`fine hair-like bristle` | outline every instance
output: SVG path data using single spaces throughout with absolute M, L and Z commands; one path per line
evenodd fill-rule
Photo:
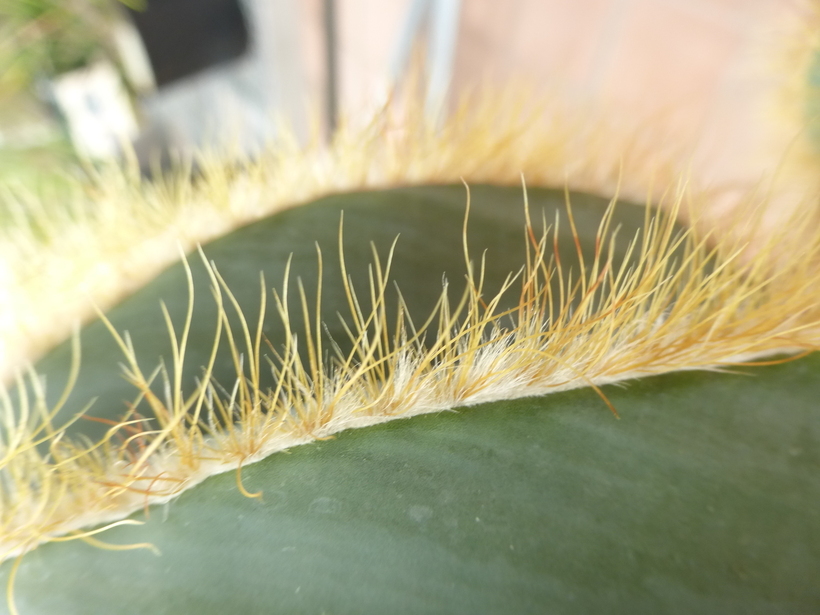
M 704 232 L 702 196 L 674 174 L 673 154 L 657 153 L 628 127 L 620 131 L 585 114 L 531 104 L 516 96 L 465 106 L 434 131 L 411 105 L 397 121 L 389 108 L 364 128 L 342 127 L 330 148 L 281 144 L 258 159 L 229 166 L 204 155 L 196 180 L 186 171 L 151 184 L 139 181 L 134 169 L 103 168 L 92 183 L 77 183 L 71 208 L 52 210 L 30 194 L 7 194 L 5 201 L 17 214 L 0 243 L 0 379 L 17 385 L 17 398 L 0 387 L 0 558 L 19 557 L 43 542 L 77 539 L 105 547 L 95 536 L 142 507 L 166 501 L 216 473 L 235 469 L 242 494 L 241 468 L 275 452 L 347 429 L 455 407 L 590 386 L 600 393 L 600 385 L 651 374 L 690 369 L 713 369 L 776 354 L 815 350 L 820 340 L 820 239 L 814 206 L 796 210 L 786 221 L 761 233 L 765 209 L 756 201 L 752 211 L 735 208 L 717 231 Z M 645 226 L 631 241 L 623 266 L 613 261 L 615 199 L 601 222 L 591 262 L 579 250 L 570 276 L 555 247 L 558 226 L 569 226 L 579 245 L 569 201 L 565 217 L 525 225 L 526 258 L 497 295 L 485 296 L 482 263 L 471 258 L 465 223 L 464 248 L 467 288 L 458 301 L 449 301 L 446 285 L 434 312 L 425 321 L 411 320 L 400 297 L 398 318 L 388 318 L 386 300 L 392 254 L 375 254 L 368 297 L 358 298 L 343 267 L 341 274 L 347 298 L 350 354 L 323 347 L 319 305 L 309 303 L 300 283 L 285 278 L 271 296 L 260 280 L 260 301 L 274 303 L 286 335 L 284 346 L 266 351 L 273 363 L 266 365 L 262 321 L 250 323 L 214 264 L 204 259 L 218 307 L 211 358 L 195 391 L 183 390 L 181 377 L 193 312 L 194 288 L 188 268 L 189 310 L 181 331 L 165 313 L 174 358 L 168 367 L 143 364 L 126 333 L 108 327 L 120 346 L 135 399 L 130 410 L 98 443 L 70 439 L 55 419 L 67 402 L 82 359 L 77 324 L 93 317 L 95 303 L 103 311 L 195 247 L 240 225 L 331 192 L 397 185 L 466 181 L 509 185 L 522 181 L 534 184 L 648 199 Z M 74 330 L 74 363 L 63 395 L 49 408 L 40 375 L 26 365 Z M 210 377 L 220 340 L 229 343 L 236 381 L 219 386 Z M 301 312 L 291 314 L 287 294 L 299 293 Z M 260 385 L 263 368 L 273 371 L 273 388 Z M 517 294 L 514 309 L 500 309 L 502 298 Z M 676 229 L 680 216 L 691 223 L 684 233 Z M 164 383 L 165 396 L 155 394 L 157 380 Z
M 612 124 L 588 110 L 570 107 L 516 90 L 504 94 L 482 95 L 464 102 L 441 127 L 430 125 L 420 104 L 389 105 L 364 125 L 343 122 L 329 147 L 317 141 L 302 147 L 286 135 L 254 159 L 235 157 L 234 163 L 224 163 L 229 153 L 201 153 L 195 178 L 189 165 L 182 164 L 167 176 L 155 181 L 142 181 L 137 165 L 112 165 L 96 170 L 90 182 L 66 181 L 68 188 L 55 203 L 19 188 L 2 187 L 0 201 L 10 221 L 0 229 L 0 379 L 7 382 L 14 370 L 65 339 L 76 324 L 94 318 L 94 304 L 105 310 L 136 290 L 177 259 L 180 244 L 185 253 L 244 224 L 330 193 L 405 185 L 468 182 L 515 186 L 523 172 L 532 186 L 565 186 L 609 197 L 616 191 L 641 202 L 655 184 L 661 191 L 676 180 L 673 152 L 658 149 L 659 136 L 647 128 Z
M 296 286 L 302 308 L 299 314 L 289 312 L 287 294 L 294 291 L 287 275 L 269 299 L 262 279 L 260 301 L 273 300 L 287 335 L 283 347 L 270 350 L 273 388 L 259 385 L 264 359 L 262 320 L 250 324 L 213 263 L 206 263 L 219 312 L 210 362 L 194 392 L 183 391 L 181 376 L 193 311 L 193 282 L 188 265 L 189 307 L 183 329 L 176 331 L 166 311 L 165 319 L 173 344 L 169 368 L 142 365 L 127 334 L 109 327 L 125 358 L 127 380 L 135 387 L 132 408 L 98 443 L 72 441 L 52 422 L 69 395 L 80 360 L 79 337 L 74 336 L 75 363 L 65 392 L 55 406 L 47 407 L 40 379 L 33 371 L 18 377 L 19 403 L 13 404 L 8 393 L 2 396 L 3 431 L 0 494 L 0 548 L 5 557 L 22 554 L 44 541 L 80 539 L 100 544 L 85 527 L 119 523 L 134 510 L 167 500 L 215 473 L 236 469 L 238 490 L 250 496 L 241 483 L 241 468 L 270 454 L 350 428 L 456 407 L 589 386 L 599 392 L 602 384 L 677 370 L 717 368 L 769 355 L 814 350 L 820 339 L 820 307 L 817 302 L 820 232 L 792 249 L 784 260 L 778 246 L 787 239 L 788 227 L 772 234 L 753 259 L 742 259 L 744 244 L 734 236 L 719 240 L 690 229 L 679 233 L 674 222 L 685 201 L 683 191 L 673 198 L 668 211 L 647 209 L 645 227 L 631 241 L 627 260 L 616 266 L 612 256 L 614 199 L 599 227 L 593 260 L 586 260 L 578 247 L 577 275 L 568 276 L 554 246 L 558 225 L 569 224 L 577 243 L 570 203 L 565 217 L 537 232 L 528 215 L 524 236 L 528 251 L 520 273 L 512 272 L 498 295 L 484 296 L 483 265 L 472 260 L 464 224 L 464 255 L 468 283 L 462 298 L 451 304 L 445 287 L 434 313 L 423 323 L 411 321 L 400 300 L 397 324 L 390 326 L 385 304 L 392 254 L 374 256 L 369 296 L 363 301 L 354 291 L 342 261 L 342 277 L 350 311 L 347 321 L 353 350 L 325 362 L 318 302 L 309 304 L 300 281 Z M 236 377 L 232 387 L 219 386 L 210 378 L 219 340 L 228 340 Z M 499 311 L 501 298 L 518 292 L 517 306 Z M 151 389 L 156 379 L 164 380 L 164 398 Z M 148 422 L 138 410 L 146 406 L 155 418 Z M 240 328 L 231 325 L 230 312 L 239 316 Z M 297 333 L 306 358 L 297 352 Z

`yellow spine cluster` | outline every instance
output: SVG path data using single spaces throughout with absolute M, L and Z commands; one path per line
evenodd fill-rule
M 282 348 L 264 350 L 263 319 L 251 324 L 212 262 L 207 265 L 219 312 L 211 357 L 199 386 L 192 392 L 183 390 L 181 377 L 193 314 L 194 288 L 189 269 L 189 310 L 181 332 L 164 312 L 172 346 L 172 365 L 145 372 L 128 336 L 108 327 L 121 348 L 135 395 L 131 410 L 97 443 L 70 441 L 52 419 L 66 402 L 80 358 L 76 340 L 74 372 L 57 406 L 47 407 L 40 380 L 32 371 L 19 384 L 19 404 L 2 395 L 3 430 L 0 456 L 0 549 L 5 557 L 19 555 L 46 541 L 80 539 L 100 544 L 84 527 L 118 523 L 138 508 L 167 500 L 213 474 L 235 468 L 242 493 L 241 468 L 272 453 L 347 429 L 460 406 L 592 386 L 676 370 L 717 368 L 777 353 L 814 350 L 820 341 L 820 268 L 820 232 L 814 231 L 783 254 L 782 245 L 802 220 L 772 234 L 753 259 L 742 258 L 746 246 L 735 234 L 721 240 L 693 230 L 678 231 L 675 222 L 684 204 L 683 192 L 671 202 L 668 213 L 647 207 L 645 226 L 630 242 L 626 260 L 616 266 L 612 254 L 617 228 L 611 228 L 615 200 L 600 223 L 592 262 L 583 258 L 569 202 L 565 216 L 538 233 L 528 216 L 525 230 L 526 260 L 495 296 L 484 296 L 484 265 L 471 260 L 464 226 L 464 251 L 468 284 L 462 298 L 451 304 L 445 285 L 436 309 L 424 323 L 412 322 L 400 297 L 397 324 L 390 327 L 385 300 L 393 251 L 383 259 L 375 252 L 368 298 L 356 296 L 342 261 L 342 274 L 350 311 L 346 326 L 354 349 L 347 355 L 333 348 L 325 361 L 320 314 L 321 286 L 311 306 L 299 281 L 300 314 L 291 313 L 286 295 L 294 290 L 287 276 L 271 296 L 287 335 Z M 221 339 L 230 346 L 236 377 L 232 388 L 220 387 L 209 378 Z M 559 258 L 556 245 L 559 224 L 569 224 L 579 248 L 573 275 Z M 272 359 L 273 388 L 259 386 L 266 354 Z M 499 311 L 501 298 L 518 291 L 517 307 Z M 156 378 L 164 382 L 165 396 L 154 393 Z M 266 283 L 261 279 L 261 302 L 267 301 Z M 240 326 L 231 325 L 230 312 L 238 315 Z

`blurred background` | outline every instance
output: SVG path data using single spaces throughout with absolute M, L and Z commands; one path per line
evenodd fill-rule
M 340 117 L 364 117 L 385 104 L 394 85 L 423 57 L 425 111 L 434 118 L 444 116 L 463 94 L 479 86 L 502 89 L 514 79 L 530 84 L 538 95 L 561 98 L 569 104 L 597 106 L 619 121 L 653 126 L 659 138 L 677 143 L 694 175 L 706 184 L 748 186 L 758 180 L 775 157 L 769 127 L 771 95 L 783 71 L 771 54 L 777 41 L 788 35 L 791 20 L 806 8 L 798 0 L 299 0 L 0 0 L 0 182 L 59 183 L 58 172 L 82 169 L 82 162 L 115 158 L 132 146 L 145 173 L 166 163 L 170 152 L 190 153 L 206 146 L 252 154 L 288 129 L 298 140 L 327 139 Z

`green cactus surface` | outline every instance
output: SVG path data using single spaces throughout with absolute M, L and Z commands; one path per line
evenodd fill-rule
M 475 405 L 359 428 L 273 454 L 236 472 L 217 473 L 165 504 L 152 505 L 128 517 L 144 523 L 109 529 L 88 539 L 45 544 L 0 568 L 20 615 L 351 613 L 720 613 L 820 613 L 820 468 L 819 359 L 812 355 L 789 362 L 667 374 L 606 385 L 600 391 L 617 413 L 591 388 Z M 321 316 L 327 363 L 353 346 L 339 315 L 350 321 L 338 251 L 341 221 L 346 269 L 359 296 L 368 297 L 368 280 L 375 257 L 383 266 L 397 237 L 389 272 L 414 323 L 420 324 L 435 310 L 445 279 L 454 304 L 465 288 L 465 186 L 442 185 L 334 195 L 255 222 L 202 247 L 251 323 L 259 321 L 261 270 L 267 290 L 280 288 L 290 258 L 290 286 L 302 279 L 307 305 L 315 306 L 321 249 Z M 81 330 L 81 371 L 57 425 L 93 401 L 86 415 L 69 426 L 68 437 L 97 441 L 124 414 L 137 392 L 122 376 L 122 354 L 104 321 L 96 320 Z M 476 269 L 484 261 L 486 296 L 492 296 L 526 260 L 522 188 L 472 186 L 467 232 L 470 258 Z M 115 331 L 128 331 L 145 370 L 173 362 L 166 323 L 159 306 L 162 301 L 177 332 L 183 328 L 189 299 L 185 268 L 180 262 L 105 314 Z M 566 280 L 577 279 L 579 257 L 591 263 L 608 199 L 578 193 L 529 188 L 529 214 L 536 227 L 560 217 L 556 244 Z M 196 296 L 181 382 L 186 392 L 194 389 L 211 354 L 218 313 L 201 256 L 187 256 Z M 615 208 L 611 228 L 619 233 L 611 254 L 615 264 L 634 258 L 627 245 L 648 220 L 646 209 L 625 202 Z M 35 366 L 46 377 L 48 402 L 55 404 L 71 370 L 71 343 L 66 341 Z M 236 374 L 228 343 L 222 340 L 211 376 L 228 389 Z M 262 333 L 275 350 L 286 338 L 270 300 Z M 153 548 L 107 552 L 98 540 L 109 546 L 150 543 Z M 397 292 L 386 293 L 388 316 L 400 309 Z M 520 297 L 513 289 L 498 309 L 515 308 Z M 294 290 L 289 296 L 293 313 L 300 314 L 300 297 Z M 567 222 L 566 197 L 571 201 L 575 234 Z M 164 385 L 158 378 L 152 387 L 161 397 Z M 263 372 L 260 386 L 276 384 Z

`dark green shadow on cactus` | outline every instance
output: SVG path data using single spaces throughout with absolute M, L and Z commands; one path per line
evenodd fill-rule
M 302 446 L 244 469 L 246 488 L 265 492 L 261 501 L 239 496 L 233 473 L 216 476 L 166 506 L 153 508 L 147 526 L 117 528 L 104 536 L 114 543 L 152 541 L 163 553 L 158 557 L 144 550 L 110 554 L 79 543 L 45 545 L 24 558 L 17 580 L 18 607 L 27 615 L 283 613 L 624 613 L 736 614 L 820 612 L 820 417 L 818 412 L 820 356 L 751 371 L 742 375 L 686 373 L 657 377 L 605 390 L 623 417 L 617 421 L 589 389 L 426 416 L 340 434 L 335 440 Z

